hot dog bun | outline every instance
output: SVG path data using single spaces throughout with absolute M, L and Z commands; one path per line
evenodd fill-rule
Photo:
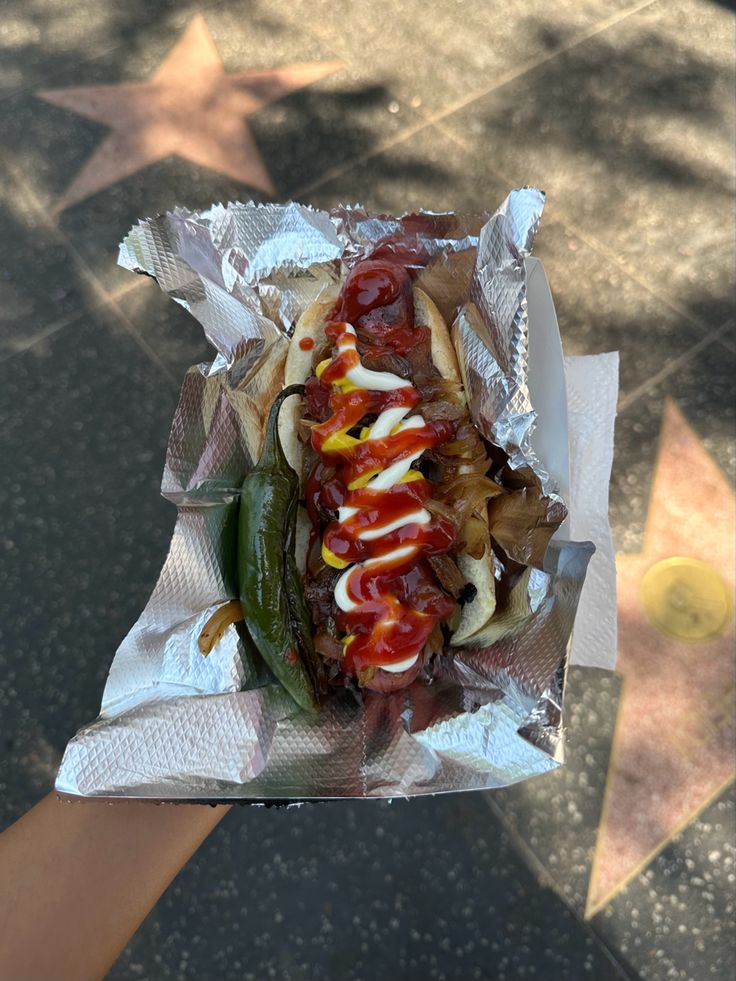
M 315 354 L 321 352 L 326 345 L 325 326 L 338 298 L 340 288 L 337 284 L 325 290 L 304 312 L 296 324 L 284 365 L 284 385 L 304 383 L 311 373 Z M 486 624 L 494 612 L 495 602 L 493 563 L 489 540 L 483 557 L 476 558 L 460 553 L 455 556 L 459 568 L 465 578 L 475 589 L 475 595 L 463 605 L 451 639 L 453 645 L 460 644 Z M 449 329 L 433 300 L 421 289 L 413 287 L 414 323 L 429 328 L 432 361 L 442 378 L 462 387 L 462 379 Z M 279 433 L 287 459 L 304 484 L 304 443 L 300 440 L 298 429 L 302 411 L 301 400 L 293 398 L 284 403 L 279 420 Z M 421 656 L 416 664 L 406 671 L 398 673 L 378 669 L 373 678 L 365 687 L 384 692 L 405 687 L 418 676 L 423 665 Z M 300 506 L 297 540 L 297 562 L 303 573 L 305 568 L 306 550 L 310 527 L 305 507 Z
M 305 382 L 311 373 L 314 353 L 325 345 L 325 325 L 330 312 L 334 307 L 339 294 L 339 288 L 337 284 L 324 290 L 318 299 L 308 306 L 297 321 L 285 361 L 283 381 L 284 387 Z M 303 486 L 303 446 L 298 437 L 298 422 L 301 416 L 301 401 L 295 397 L 286 401 L 281 410 L 279 418 L 279 436 L 288 462 L 299 476 Z M 301 344 L 307 341 L 307 349 Z

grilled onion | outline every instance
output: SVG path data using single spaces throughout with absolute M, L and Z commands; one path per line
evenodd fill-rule
M 344 654 L 344 647 L 340 640 L 321 630 L 315 634 L 314 641 L 316 651 L 325 658 L 333 660 L 338 660 L 343 658 Z

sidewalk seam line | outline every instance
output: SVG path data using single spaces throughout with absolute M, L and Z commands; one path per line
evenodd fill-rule
M 133 274 L 130 280 L 123 285 L 110 292 L 106 291 L 110 301 L 116 301 L 131 292 L 138 289 L 147 283 L 151 281 L 151 277 L 139 274 Z
M 710 327 L 701 318 L 671 300 L 667 294 L 662 293 L 646 279 L 637 274 L 626 262 L 622 260 L 606 245 L 596 237 L 582 230 L 570 220 L 565 209 L 558 206 L 554 221 L 562 226 L 566 231 L 579 239 L 608 262 L 615 266 L 625 275 L 659 302 L 666 306 L 673 312 L 701 330 L 710 332 L 714 329 Z M 467 151 L 473 150 L 460 134 L 456 133 L 441 121 L 434 127 L 446 137 Z M 513 182 L 503 173 L 489 165 L 487 171 L 507 185 L 512 186 Z
M 658 288 L 632 270 L 628 263 L 620 258 L 596 237 L 580 230 L 575 223 L 570 221 L 564 209 L 559 209 L 560 221 L 567 231 L 579 238 L 590 248 L 617 267 L 628 277 L 652 296 L 675 313 L 699 329 L 709 331 L 714 330 L 703 319 L 670 299 L 665 293 L 661 293 Z
M 123 329 L 146 356 L 177 390 L 179 386 L 174 375 L 128 318 L 113 295 L 108 292 L 92 270 L 88 266 L 73 244 L 57 223 L 52 220 L 38 198 L 34 190 L 17 172 L 15 166 L 6 160 L 4 166 L 13 181 L 25 192 L 31 206 L 54 239 L 65 248 L 79 275 L 88 283 L 98 301 L 91 306 L 94 311 L 106 306 L 112 309 Z
M 59 332 L 74 323 L 84 315 L 84 309 L 79 309 L 64 317 L 55 320 L 29 337 L 16 340 L 13 347 L 6 347 L 4 351 L 0 351 L 0 363 L 5 363 L 12 360 L 16 356 L 33 349 L 37 344 Z
M 736 346 L 733 342 L 722 337 L 717 337 L 717 343 L 721 345 L 726 350 L 733 354 L 736 353 Z M 732 324 L 726 326 L 733 326 Z
M 420 121 L 411 126 L 392 138 L 378 143 L 374 149 L 359 156 L 352 157 L 323 172 L 320 176 L 307 183 L 292 189 L 286 189 L 287 196 L 293 200 L 297 200 L 303 196 L 309 194 L 338 177 L 353 170 L 357 166 L 367 162 L 387 151 L 406 142 L 418 133 L 430 128 L 432 124 L 424 120 L 417 110 L 412 110 L 418 117 Z
M 348 171 L 358 164 L 370 160 L 388 150 L 405 142 L 419 132 L 436 125 L 451 115 L 520 78 L 620 23 L 657 2 L 657 0 L 640 0 L 642 1 L 598 22 L 587 30 L 573 37 L 567 42 L 513 70 L 508 71 L 500 76 L 493 84 L 475 92 L 469 96 L 433 113 L 425 114 L 417 109 L 413 110 L 424 120 L 420 125 L 415 126 L 388 140 L 381 142 L 370 152 L 359 157 L 353 157 L 329 170 L 319 178 L 288 191 L 290 197 L 297 198 L 322 186 L 330 180 Z
M 730 319 L 711 331 L 679 356 L 666 363 L 660 370 L 636 388 L 620 399 L 616 410 L 619 415 L 663 381 L 690 361 L 703 349 L 717 342 L 721 334 L 734 322 Z
M 555 879 L 531 846 L 523 837 L 521 833 L 493 798 L 492 792 L 486 792 L 481 796 L 502 825 L 517 852 L 537 876 L 541 885 L 550 889 L 560 900 L 580 926 L 584 928 L 587 935 L 591 936 L 605 956 L 615 967 L 625 981 L 639 981 L 638 977 L 630 973 L 618 959 L 615 953 L 608 945 L 605 939 L 575 908 L 561 892 L 554 888 Z
M 0 106 L 14 97 L 31 94 L 39 87 L 47 87 L 46 83 L 61 77 L 69 70 L 68 66 L 23 84 L 0 94 Z M 78 59 L 75 63 L 75 67 L 91 65 L 120 48 L 126 42 L 119 40 L 103 48 L 91 57 L 84 59 Z M 205 14 L 220 5 L 224 5 L 227 0 L 200 0 L 200 6 L 196 7 L 196 12 L 201 12 Z M 128 79 L 133 82 L 138 79 Z
M 624 9 L 599 22 L 555 48 L 544 54 L 532 59 L 519 68 L 510 70 L 500 76 L 498 80 L 484 90 L 473 94 L 427 116 L 429 122 L 437 122 L 443 120 L 456 112 L 515 81 L 600 34 L 606 31 L 657 2 L 657 0 L 640 0 L 640 2 Z

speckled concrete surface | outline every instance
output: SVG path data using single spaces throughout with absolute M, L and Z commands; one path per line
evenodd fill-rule
M 541 778 L 516 785 L 488 795 L 496 813 L 502 815 L 506 825 L 520 836 L 539 858 L 557 889 L 575 911 L 582 915 L 585 909 L 591 855 L 595 845 L 597 825 L 604 793 L 611 743 L 620 694 L 621 679 L 608 672 L 575 668 L 570 670 L 565 698 L 566 710 L 566 766 Z
M 726 979 L 733 975 L 733 923 L 736 906 L 734 899 L 736 876 L 736 802 L 732 786 L 684 830 L 593 921 L 593 926 L 646 981 L 659 978 Z
M 69 731 L 95 717 L 110 659 L 102 653 L 117 646 L 147 599 L 165 555 L 174 520 L 174 508 L 159 497 L 158 488 L 170 419 L 176 404 L 176 390 L 142 352 L 109 309 L 81 315 L 78 320 L 5 362 L 0 397 L 2 424 L 3 586 L 0 596 L 0 636 L 4 659 L 0 694 L 5 751 L 1 765 L 3 820 L 9 823 L 50 786 Z
M 620 347 L 622 392 L 611 494 L 615 541 L 622 553 L 641 550 L 664 405 L 671 398 L 724 473 L 734 478 L 733 146 L 733 5 L 708 0 L 524 3 L 516 7 L 477 0 L 343 5 L 338 12 L 317 0 L 96 3 L 8 0 L 0 22 L 0 494 L 4 514 L 0 571 L 0 797 L 4 827 L 49 790 L 66 739 L 96 713 L 111 654 L 146 600 L 165 553 L 175 514 L 157 493 L 169 425 L 182 373 L 209 353 L 199 329 L 184 311 L 116 266 L 116 242 L 137 218 L 166 208 L 265 195 L 220 174 L 172 156 L 55 215 L 53 205 L 105 134 L 104 126 L 38 99 L 41 89 L 149 78 L 194 16 L 202 12 L 226 71 L 260 70 L 302 61 L 342 60 L 342 70 L 250 116 L 247 122 L 281 199 L 292 196 L 319 205 L 358 200 L 384 210 L 493 208 L 513 184 L 537 182 L 550 193 L 537 248 L 551 279 L 566 349 L 576 355 Z M 567 690 L 568 762 L 566 769 L 499 793 L 388 803 L 345 802 L 287 810 L 240 808 L 228 816 L 159 902 L 113 969 L 114 979 L 156 978 L 489 979 L 704 981 L 734 974 L 734 792 L 727 787 L 676 833 L 663 832 L 659 850 L 586 922 L 585 910 L 606 788 L 619 760 L 613 734 L 628 680 L 598 672 L 574 670 Z
M 374 981 L 384 978 L 437 979 L 599 978 L 603 981 L 630 977 L 589 928 L 520 861 L 514 845 L 480 794 L 392 802 L 334 802 L 292 810 L 244 808 L 229 815 L 159 905 L 160 915 L 149 918 L 112 973 L 112 977 L 200 978 L 206 976 L 239 979 L 326 977 Z

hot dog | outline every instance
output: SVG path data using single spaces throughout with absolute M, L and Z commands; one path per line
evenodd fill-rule
M 474 636 L 495 611 L 493 560 L 488 530 L 487 501 L 502 490 L 487 474 L 490 466 L 481 436 L 472 424 L 448 327 L 431 298 L 413 285 L 409 271 L 398 262 L 373 259 L 359 262 L 335 289 L 324 293 L 298 319 L 285 363 L 284 385 L 304 384 L 304 396 L 288 398 L 281 410 L 277 427 L 286 457 L 299 477 L 301 498 L 297 516 L 296 555 L 314 631 L 314 647 L 324 660 L 331 682 L 388 692 L 411 684 L 438 654 Z

